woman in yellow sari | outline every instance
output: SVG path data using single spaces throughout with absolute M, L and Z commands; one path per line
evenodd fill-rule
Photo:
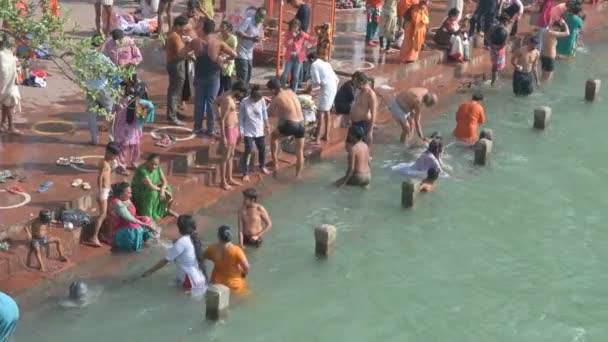
M 424 44 L 428 25 L 430 21 L 427 5 L 427 0 L 420 0 L 417 4 L 412 6 L 405 14 L 404 35 L 404 39 L 400 54 L 400 58 L 401 62 L 410 63 L 414 62 L 418 59 L 418 55 Z

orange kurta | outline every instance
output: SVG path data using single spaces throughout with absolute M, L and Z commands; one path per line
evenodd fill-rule
M 221 284 L 226 286 L 236 293 L 244 294 L 248 292 L 248 286 L 243 276 L 243 272 L 240 266 L 246 259 L 244 252 L 240 247 L 234 245 L 230 245 L 227 250 L 225 255 L 221 259 L 217 245 L 212 245 L 205 250 L 204 257 L 210 260 L 214 263 L 214 266 L 211 278 L 211 283 L 216 284 Z
M 410 12 L 411 14 L 411 19 L 407 21 L 404 27 L 404 39 L 400 54 L 400 60 L 403 62 L 412 62 L 417 60 L 419 52 L 420 52 L 425 41 L 427 26 L 429 23 L 429 16 L 427 7 L 423 5 L 413 7 Z
M 480 103 L 476 101 L 472 101 L 461 105 L 460 106 L 456 115 L 456 127 L 453 132 L 454 136 L 465 143 L 472 144 L 476 142 L 478 138 L 478 134 L 477 132 L 479 125 L 484 124 L 486 121 L 485 113 L 484 109 Z
M 418 0 L 399 0 L 397 7 L 397 13 L 398 17 L 403 18 L 406 14 L 408 9 L 417 4 L 418 4 Z

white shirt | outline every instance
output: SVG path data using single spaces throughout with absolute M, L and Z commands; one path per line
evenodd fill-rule
M 202 272 L 199 267 L 194 246 L 190 237 L 186 235 L 179 238 L 167 252 L 166 261 L 175 262 L 178 269 L 177 277 L 182 285 L 187 274 L 193 289 L 206 289 L 206 280 Z
M 265 135 L 264 128 L 265 123 L 268 119 L 267 106 L 264 99 L 254 102 L 250 97 L 246 97 L 240 102 L 239 117 L 239 127 L 241 136 L 257 138 Z
M 310 72 L 313 83 L 321 86 L 322 87 L 333 87 L 337 88 L 339 82 L 339 78 L 335 73 L 330 63 L 327 62 L 322 59 L 318 58 L 311 66 Z
M 412 167 L 415 171 L 426 172 L 431 168 L 436 168 L 442 170 L 441 162 L 431 153 L 425 150 L 417 159 Z

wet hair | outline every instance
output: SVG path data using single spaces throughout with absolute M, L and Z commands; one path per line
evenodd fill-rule
M 477 92 L 472 95 L 472 100 L 475 101 L 483 101 L 484 99 L 484 97 L 482 93 Z
M 120 153 L 121 149 L 119 144 L 115 142 L 109 142 L 106 146 L 105 152 L 113 155 L 116 156 Z
M 424 95 L 423 100 L 424 104 L 428 107 L 435 105 L 438 102 L 438 98 L 436 94 L 431 92 L 426 92 L 428 93 Z M 432 104 L 430 103 L 431 101 L 432 103 Z
M 361 127 L 357 126 L 352 126 L 349 128 L 348 137 L 355 140 L 353 142 L 355 143 L 361 141 L 365 137 L 365 133 Z
M 317 52 L 315 51 L 308 53 L 307 58 L 310 61 L 314 61 L 318 59 L 319 57 Z
M 565 29 L 565 25 L 560 21 L 554 21 L 552 25 L 553 28 L 556 28 L 560 30 L 560 31 L 564 31 Z
M 111 36 L 114 41 L 120 40 L 124 38 L 124 32 L 120 29 L 115 29 L 111 31 Z
M 443 144 L 441 140 L 442 139 L 432 139 L 429 144 L 427 151 L 434 155 L 435 157 L 439 159 L 441 154 L 443 150 Z
M 223 20 L 225 21 L 222 21 L 221 25 L 225 27 L 229 32 L 233 31 L 233 26 L 229 21 Z
M 39 212 L 38 218 L 42 224 L 50 224 L 52 220 L 52 215 L 51 211 L 47 209 L 44 209 Z
M 269 80 L 268 81 L 266 85 L 269 90 L 278 90 L 281 88 L 280 81 L 276 78 L 274 77 Z
M 450 17 L 454 17 L 459 15 L 460 13 L 460 11 L 456 8 L 451 8 L 448 13 L 449 18 Z
M 246 85 L 241 81 L 239 80 L 232 84 L 231 90 L 234 92 L 239 92 L 243 94 L 245 94 L 247 93 L 247 89 Z
M 205 35 L 206 33 L 206 35 L 215 33 L 216 28 L 215 26 L 215 22 L 212 20 L 207 18 L 203 21 L 202 30 Z
M 155 159 L 160 158 L 160 154 L 156 153 L 151 153 L 147 156 L 146 161 L 147 162 L 149 162 Z
M 223 225 L 218 228 L 218 240 L 219 238 L 220 242 L 225 243 L 230 242 L 232 238 L 232 235 L 230 227 Z
M 582 12 L 582 8 L 581 6 L 577 4 L 578 5 L 574 5 L 572 9 L 570 10 L 572 14 L 577 15 L 578 15 Z
M 118 198 L 122 196 L 130 186 L 130 183 L 128 182 L 119 182 L 121 183 L 114 184 L 112 187 L 113 196 L 114 198 Z
M 491 130 L 483 129 L 485 130 L 482 130 L 479 136 L 479 139 L 486 139 L 491 141 L 493 139 L 493 135 Z
M 437 139 L 441 141 L 443 140 L 442 135 L 440 131 L 435 131 L 431 134 L 430 138 L 433 139 Z
M 256 202 L 257 202 L 258 195 L 256 190 L 253 188 L 249 188 L 245 190 L 244 189 L 243 194 L 244 198 L 252 200 Z
M 260 86 L 256 84 L 254 85 L 252 85 L 250 89 L 250 93 L 249 95 L 252 100 L 256 102 L 262 99 L 263 96 L 262 95 L 260 91 Z
M 69 299 L 79 301 L 84 301 L 86 296 L 88 292 L 88 288 L 87 284 L 82 281 L 78 280 L 71 283 L 69 289 Z
M 439 169 L 435 167 L 432 167 L 427 170 L 427 176 L 426 180 L 433 181 L 437 180 L 439 176 L 440 172 L 440 170 Z
M 188 19 L 183 16 L 178 16 L 178 17 L 174 19 L 173 26 L 175 26 L 182 27 L 187 25 L 188 23 Z
M 288 26 L 290 31 L 296 29 L 301 29 L 302 27 L 302 23 L 297 19 L 293 19 L 289 22 L 289 26 Z
M 369 79 L 365 73 L 361 71 L 357 71 L 352 74 L 352 81 L 354 81 L 361 84 L 367 84 L 369 81 Z
M 204 263 L 204 258 L 202 244 L 197 231 L 196 223 L 191 215 L 180 215 L 177 219 L 177 224 L 180 234 L 184 236 L 188 234 L 194 247 L 196 257 L 199 267 L 207 279 L 206 271 Z

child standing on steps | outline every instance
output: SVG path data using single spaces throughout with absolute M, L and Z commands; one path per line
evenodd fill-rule
M 374 47 L 378 45 L 378 43 L 375 39 L 377 33 L 381 15 L 382 0 L 366 0 L 367 23 L 366 32 L 366 42 L 367 46 Z

